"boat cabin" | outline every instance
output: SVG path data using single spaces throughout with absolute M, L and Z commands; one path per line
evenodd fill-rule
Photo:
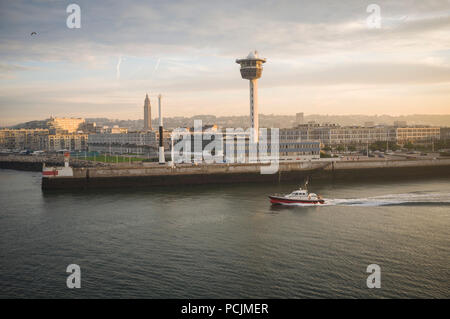
M 300 189 L 298 190 L 297 190 L 291 193 L 290 196 L 308 196 L 308 192 L 309 191 Z

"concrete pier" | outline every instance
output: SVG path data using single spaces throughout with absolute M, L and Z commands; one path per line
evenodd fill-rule
M 151 163 L 143 163 L 138 166 L 97 167 L 83 168 L 73 168 L 74 177 L 43 177 L 42 182 L 42 189 L 82 188 L 140 187 L 182 185 L 257 182 L 269 182 L 276 183 L 284 181 L 295 181 L 302 182 L 306 176 L 311 176 L 315 179 L 340 178 L 344 179 L 355 178 L 359 179 L 370 178 L 409 178 L 434 176 L 450 178 L 450 159 L 439 159 L 413 160 L 384 160 L 362 161 L 315 161 L 280 163 L 278 172 L 274 174 L 260 174 L 261 164 L 237 164 L 189 165 L 180 165 L 175 167 L 163 166 Z
M 62 154 L 56 155 L 45 155 L 33 156 L 13 155 L 0 155 L 0 169 L 9 169 L 31 171 L 42 171 L 43 166 L 44 162 L 46 166 L 64 166 L 64 157 Z M 70 159 L 70 166 L 75 168 L 86 167 L 106 167 L 111 165 L 109 164 L 79 159 Z

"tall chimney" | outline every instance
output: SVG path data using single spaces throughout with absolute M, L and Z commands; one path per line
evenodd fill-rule
M 161 109 L 161 94 L 159 94 L 158 97 L 159 118 L 159 164 L 164 164 L 165 162 L 164 150 L 163 141 L 163 121 Z

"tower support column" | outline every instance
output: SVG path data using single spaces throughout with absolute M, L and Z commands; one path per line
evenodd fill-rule
M 250 91 L 250 106 L 251 128 L 251 142 L 254 143 L 258 143 L 259 139 L 259 124 L 258 101 L 258 86 L 257 79 L 251 79 L 250 81 L 249 79 Z

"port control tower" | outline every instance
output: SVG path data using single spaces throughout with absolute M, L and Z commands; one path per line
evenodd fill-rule
M 249 80 L 250 88 L 250 112 L 252 133 L 251 136 L 251 143 L 258 143 L 259 139 L 259 122 L 258 111 L 257 80 L 261 77 L 263 68 L 262 64 L 266 62 L 266 58 L 259 58 L 257 50 L 250 52 L 246 58 L 236 60 L 236 63 L 240 64 L 241 67 L 240 70 L 242 78 Z

